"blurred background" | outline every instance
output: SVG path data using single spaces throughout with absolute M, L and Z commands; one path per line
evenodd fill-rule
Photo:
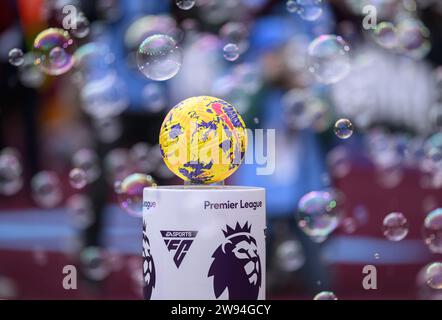
M 225 183 L 266 187 L 267 191 L 268 240 L 267 257 L 267 290 L 269 299 L 442 299 L 442 32 L 442 2 L 435 0 L 161 0 L 93 0 L 2 0 L 0 7 L 0 299 L 142 299 L 143 276 L 141 258 L 141 191 L 144 186 L 182 184 L 164 165 L 158 144 L 159 129 L 166 114 L 175 104 L 191 96 L 210 95 L 229 101 L 242 115 L 249 129 L 275 129 L 275 171 L 269 175 L 257 175 L 257 165 L 245 164 Z M 77 290 L 63 290 L 63 266 L 75 264 L 81 275 Z M 377 290 L 364 290 L 362 283 L 366 264 L 377 268 Z

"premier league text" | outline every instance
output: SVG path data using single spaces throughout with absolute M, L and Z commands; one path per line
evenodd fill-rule
M 241 200 L 238 202 L 233 202 L 229 201 L 223 202 L 216 202 L 204 201 L 204 210 L 217 210 L 236 209 L 250 209 L 255 210 L 258 208 L 264 207 L 262 201 L 245 201 Z

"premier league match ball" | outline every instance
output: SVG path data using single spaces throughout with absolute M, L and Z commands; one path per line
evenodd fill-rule
M 235 108 L 227 102 L 215 97 L 202 96 L 186 99 L 170 110 L 163 123 L 161 129 L 159 141 L 164 161 L 170 170 L 185 181 L 195 184 L 211 184 L 223 181 L 237 170 L 245 155 L 247 144 L 246 128 L 243 120 Z

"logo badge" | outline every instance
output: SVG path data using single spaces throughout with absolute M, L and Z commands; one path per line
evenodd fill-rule
M 143 249 L 142 253 L 143 263 L 143 272 L 144 286 L 143 290 L 145 299 L 150 300 L 156 281 L 156 277 L 155 266 L 153 258 L 151 252 L 150 243 L 148 237 L 146 224 L 144 221 L 143 226 Z
M 167 248 L 169 252 L 174 252 L 173 260 L 178 269 L 190 248 L 198 232 L 196 231 L 160 231 L 161 233 Z
M 251 233 L 251 227 L 247 222 L 242 226 L 238 223 L 233 227 L 227 225 L 225 230 L 222 230 L 224 236 L 224 240 L 212 255 L 213 260 L 208 273 L 208 277 L 213 277 L 213 285 L 216 298 L 219 298 L 227 288 L 229 300 L 257 300 L 261 284 L 262 278 L 261 263 L 256 240 Z

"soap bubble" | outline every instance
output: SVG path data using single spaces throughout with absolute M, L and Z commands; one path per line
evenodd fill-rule
M 58 177 L 56 173 L 51 171 L 42 171 L 37 174 L 32 178 L 31 183 L 32 195 L 35 202 L 40 206 L 44 208 L 53 208 L 57 206 L 62 200 L 62 192 L 60 186 L 60 182 Z
M 155 167 L 156 163 L 154 163 L 153 159 L 150 145 L 143 142 L 141 142 L 134 145 L 130 150 L 130 156 L 131 160 L 135 167 L 136 171 L 150 173 Z
M 19 68 L 19 77 L 20 81 L 25 87 L 34 88 L 39 88 L 43 83 L 45 79 L 45 76 L 35 64 L 35 52 L 29 52 L 24 55 L 24 60 L 23 64 Z
M 223 25 L 219 32 L 220 36 L 224 43 L 228 44 L 229 43 L 237 45 L 239 50 L 239 54 L 244 53 L 247 49 L 249 45 L 248 36 L 249 36 L 249 32 L 245 24 L 240 22 L 234 22 L 230 21 Z
M 92 200 L 88 196 L 81 194 L 77 194 L 72 196 L 67 200 L 66 205 L 69 214 L 71 219 L 72 224 L 77 228 L 84 229 L 92 225 L 95 220 L 95 216 L 94 213 Z
M 282 270 L 286 272 L 291 272 L 295 271 L 299 269 L 304 265 L 305 261 L 305 257 L 303 251 L 302 246 L 299 241 L 295 240 L 287 240 L 278 245 L 276 251 L 276 256 L 278 267 Z
M 175 76 L 180 70 L 183 58 L 181 49 L 177 45 L 174 39 L 169 36 L 160 34 L 156 34 L 148 37 L 140 44 L 137 54 L 137 61 L 139 69 L 146 77 L 152 80 L 161 81 L 167 80 Z
M 400 241 L 406 237 L 409 231 L 409 227 L 408 222 L 404 215 L 399 212 L 392 212 L 385 217 L 383 221 L 383 233 L 386 238 L 391 241 Z
M 167 103 L 167 93 L 165 88 L 161 84 L 156 82 L 152 82 L 147 84 L 143 89 L 142 93 L 143 101 L 144 99 L 143 107 L 150 112 L 160 112 L 166 107 Z
M 421 59 L 425 57 L 429 52 L 431 48 L 430 37 L 430 32 L 424 25 L 421 21 L 412 19 L 405 19 L 397 25 L 399 45 L 401 51 L 405 54 L 412 57 L 417 59 Z
M 75 168 L 70 171 L 69 176 L 69 181 L 71 186 L 76 189 L 80 189 L 84 188 L 87 184 L 87 176 L 86 172 L 82 169 L 79 168 Z
M 321 15 L 323 11 L 322 4 L 322 0 L 288 0 L 286 3 L 287 10 L 291 13 L 297 13 L 303 20 L 310 21 L 314 21 L 318 19 Z
M 176 4 L 178 7 L 179 8 L 183 10 L 189 10 L 194 7 L 195 3 L 195 0 L 176 0 Z
M 352 217 L 347 217 L 342 221 L 341 226 L 345 233 L 350 234 L 354 233 L 355 232 L 357 228 L 357 224 L 356 220 Z
M 113 183 L 118 180 L 120 181 L 122 180 L 133 172 L 133 165 L 131 161 L 128 149 L 124 148 L 115 148 L 107 153 L 104 160 L 104 165 L 106 170 L 106 174 L 108 182 L 112 184 Z
M 101 142 L 109 144 L 115 142 L 119 138 L 120 138 L 123 131 L 122 125 L 120 119 L 117 117 L 111 117 L 109 118 L 102 118 L 94 119 L 94 127 L 97 133 L 97 137 Z
M 18 48 L 14 48 L 9 51 L 9 56 L 8 54 L 10 64 L 17 67 L 23 65 L 24 61 L 24 54 L 22 50 Z
M 143 192 L 144 188 L 153 186 L 155 183 L 153 179 L 150 175 L 136 173 L 127 177 L 121 182 L 120 191 L 118 195 L 120 206 L 130 215 L 136 217 L 142 217 L 143 201 Z
M 424 221 L 424 236 L 425 242 L 429 248 L 431 252 L 436 253 L 442 253 L 442 208 L 438 208 L 430 212 L 427 216 Z
M 438 262 L 434 262 L 426 267 L 425 274 L 425 279 L 428 286 L 434 289 L 438 290 L 442 289 L 442 263 Z
M 86 173 L 88 183 L 92 183 L 100 176 L 101 172 L 99 161 L 97 154 L 91 149 L 81 149 L 73 155 L 72 162 L 73 167 L 81 169 Z
M 129 106 L 129 99 L 126 84 L 118 77 L 111 76 L 107 81 L 96 81 L 86 84 L 81 91 L 82 105 L 83 110 L 93 118 L 98 119 L 114 117 L 119 115 Z
M 424 146 L 424 151 L 427 157 L 431 159 L 436 163 L 441 162 L 442 158 L 442 132 L 438 132 L 429 137 Z
M 80 255 L 80 259 L 82 267 L 82 270 L 86 277 L 92 280 L 97 281 L 101 281 L 105 279 L 109 275 L 111 271 L 106 262 L 105 255 L 103 250 L 97 247 L 88 247 L 82 250 Z
M 73 36 L 80 39 L 84 38 L 89 35 L 90 31 L 90 25 L 89 21 L 85 15 L 84 14 L 80 12 L 75 19 L 76 19 L 76 29 L 72 28 L 70 31 Z
M 10 196 L 15 194 L 21 189 L 23 185 L 22 172 L 22 167 L 17 155 L 5 151 L 5 148 L 0 154 L 0 195 Z
M 338 299 L 334 293 L 330 291 L 322 291 L 315 296 L 313 300 L 338 300 Z
M 340 119 L 335 123 L 334 130 L 335 134 L 338 138 L 342 139 L 346 139 L 350 138 L 353 134 L 353 126 L 350 120 L 346 119 Z
M 41 32 L 34 40 L 34 52 L 36 56 L 35 64 L 39 66 L 41 71 L 49 75 L 55 76 L 64 74 L 70 70 L 74 64 L 74 60 L 73 56 L 74 50 L 74 42 L 67 31 L 56 28 L 50 28 Z
M 237 60 L 239 57 L 240 51 L 239 53 L 239 48 L 236 44 L 230 43 L 229 43 L 225 45 L 223 49 L 223 54 L 225 59 L 232 62 L 233 61 Z
M 392 49 L 397 47 L 398 45 L 398 41 L 397 30 L 395 26 L 391 23 L 389 22 L 380 22 L 376 27 L 373 35 L 376 43 L 382 47 L 388 49 Z
M 321 35 L 311 42 L 308 48 L 308 61 L 309 71 L 314 74 L 318 81 L 327 84 L 335 83 L 346 77 L 350 70 L 350 60 L 348 54 L 350 50 L 349 46 L 342 37 L 334 35 Z
M 339 218 L 339 214 L 337 208 L 337 202 L 334 196 L 329 191 L 314 191 L 309 193 L 308 193 L 301 198 L 298 204 L 298 209 L 296 215 L 298 225 L 305 233 L 311 237 L 320 237 L 320 239 L 324 239 L 338 226 Z

